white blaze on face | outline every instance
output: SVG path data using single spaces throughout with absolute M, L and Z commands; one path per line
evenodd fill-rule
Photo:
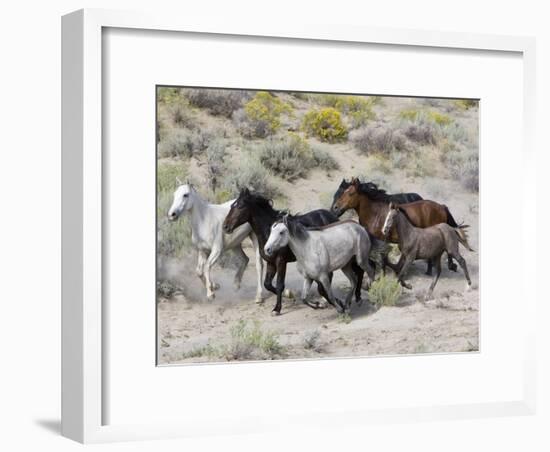
M 172 220 L 176 219 L 188 208 L 190 203 L 189 199 L 191 192 L 191 187 L 186 184 L 177 187 L 174 193 L 173 198 L 173 202 L 168 212 L 168 218 Z
M 288 228 L 282 223 L 275 223 L 271 229 L 270 235 L 264 247 L 264 251 L 268 256 L 271 255 L 281 248 L 287 245 L 289 239 L 288 234 Z
M 382 230 L 383 235 L 387 235 L 393 224 L 393 220 L 396 214 L 397 214 L 397 210 L 391 209 L 389 209 L 388 213 L 385 220 Z

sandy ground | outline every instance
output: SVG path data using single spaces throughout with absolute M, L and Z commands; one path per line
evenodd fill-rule
M 350 318 L 339 316 L 334 308 L 314 310 L 296 300 L 283 298 L 282 316 L 272 317 L 271 312 L 275 302 L 275 296 L 265 292 L 266 298 L 263 304 L 254 303 L 255 273 L 252 259 L 245 273 L 242 286 L 238 292 L 232 287 L 233 269 L 215 267 L 213 275 L 220 288 L 214 301 L 207 302 L 200 281 L 194 274 L 194 256 L 182 262 L 173 262 L 170 269 L 172 279 L 181 281 L 181 291 L 167 298 L 160 296 L 158 306 L 158 325 L 159 337 L 158 348 L 159 364 L 172 364 L 224 360 L 217 356 L 189 356 L 195 350 L 199 350 L 208 344 L 215 346 L 227 344 L 230 339 L 230 329 L 241 319 L 260 322 L 262 331 L 274 331 L 285 350 L 279 358 L 311 358 L 424 353 L 466 352 L 478 350 L 479 295 L 478 290 L 478 255 L 464 250 L 463 254 L 466 259 L 474 287 L 470 292 L 465 291 L 465 281 L 462 272 L 450 272 L 445 264 L 432 300 L 424 301 L 425 292 L 430 283 L 430 277 L 424 275 L 425 263 L 418 260 L 410 270 L 408 280 L 414 286 L 411 291 L 405 290 L 396 307 L 377 307 L 368 302 L 368 293 L 363 291 L 364 302 L 361 306 L 353 305 Z M 287 271 L 286 286 L 295 294 L 299 294 L 302 278 L 294 264 L 290 264 Z M 348 290 L 347 281 L 341 272 L 337 272 L 333 283 L 338 297 Z M 307 348 L 305 339 L 313 334 L 318 336 L 314 349 Z M 471 244 L 477 249 L 477 234 L 471 234 Z M 319 298 L 313 287 L 309 298 Z M 245 250 L 250 257 L 252 249 L 248 246 Z

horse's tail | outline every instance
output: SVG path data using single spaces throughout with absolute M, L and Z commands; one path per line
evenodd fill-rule
M 458 223 L 455 220 L 450 211 L 446 205 L 443 205 L 443 207 L 447 216 L 447 220 L 446 223 L 452 227 L 455 228 L 459 227 Z
M 475 250 L 473 250 L 468 242 L 468 237 L 467 233 L 464 228 L 465 227 L 457 226 L 459 227 L 455 227 L 455 231 L 458 237 L 459 242 L 468 250 L 473 252 Z
M 373 267 L 371 265 L 369 257 L 371 254 L 373 248 L 371 240 L 370 235 L 366 230 L 361 227 L 361 232 L 359 235 L 357 243 L 358 247 L 356 255 L 356 259 L 358 264 L 367 274 L 367 285 L 370 286 L 375 276 Z

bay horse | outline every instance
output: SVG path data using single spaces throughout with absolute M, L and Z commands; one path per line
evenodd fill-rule
M 352 178 L 350 185 L 333 204 L 332 210 L 337 216 L 349 209 L 354 209 L 357 213 L 361 224 L 375 237 L 382 240 L 387 240 L 393 243 L 398 243 L 398 236 L 395 227 L 386 235 L 382 233 L 382 229 L 388 210 L 388 206 L 391 201 L 390 196 L 383 190 L 377 190 L 372 186 L 362 185 L 357 178 Z M 429 227 L 441 223 L 445 223 L 455 228 L 459 226 L 446 206 L 430 200 L 421 200 L 399 205 L 407 214 L 413 225 L 420 228 Z M 456 264 L 452 262 L 452 257 L 448 255 L 448 268 L 453 271 L 457 270 Z M 427 274 L 431 274 L 432 263 L 428 261 Z M 388 266 L 395 269 L 388 261 Z M 461 225 L 463 229 L 468 225 Z
M 314 228 L 307 228 L 290 215 L 285 215 L 282 220 L 277 221 L 272 225 L 269 237 L 264 247 L 265 254 L 270 256 L 278 250 L 288 246 L 296 257 L 299 272 L 305 277 L 301 296 L 302 302 L 311 306 L 306 299 L 313 281 L 320 283 L 328 296 L 328 300 L 340 313 L 349 312 L 353 295 L 361 285 L 352 267 L 354 261 L 367 275 L 367 282 L 369 286 L 374 277 L 374 271 L 369 262 L 369 257 L 371 244 L 367 231 L 357 222 L 348 220 Z M 351 289 L 348 293 L 343 303 L 335 297 L 332 291 L 330 273 L 340 269 L 351 283 Z
M 403 204 L 421 200 L 423 199 L 419 194 L 415 193 L 407 193 L 387 194 L 386 191 L 380 188 L 373 182 L 361 182 L 360 184 L 362 191 L 369 191 L 381 193 L 386 194 L 388 197 L 389 201 L 401 204 Z M 331 207 L 332 211 L 336 202 L 342 194 L 352 183 L 343 178 L 338 188 L 333 197 L 333 201 Z M 345 212 L 341 211 L 339 217 Z
M 389 234 L 394 226 L 397 231 L 398 241 L 401 252 L 402 265 L 398 274 L 398 280 L 404 287 L 411 289 L 411 285 L 404 281 L 404 275 L 414 260 L 419 259 L 427 259 L 435 263 L 436 271 L 428 292 L 428 298 L 432 293 L 441 273 L 441 256 L 444 251 L 450 256 L 456 259 L 463 271 L 467 282 L 467 291 L 471 288 L 471 281 L 465 260 L 459 252 L 459 243 L 469 250 L 473 251 L 469 244 L 467 235 L 462 227 L 453 227 L 446 223 L 442 223 L 424 228 L 418 228 L 413 225 L 406 210 L 397 204 L 391 203 L 382 228 L 383 234 Z
M 232 204 L 230 210 L 223 223 L 224 233 L 230 234 L 242 225 L 248 223 L 251 227 L 259 241 L 260 254 L 267 263 L 264 283 L 264 287 L 278 297 L 273 311 L 273 315 L 280 315 L 282 304 L 282 296 L 285 288 L 286 264 L 296 261 L 296 257 L 288 247 L 282 247 L 269 255 L 263 250 L 268 239 L 272 225 L 283 217 L 285 212 L 274 209 L 270 200 L 257 193 L 252 193 L 247 187 L 240 191 L 238 198 Z M 322 226 L 339 221 L 337 216 L 325 209 L 318 209 L 302 215 L 295 215 L 295 219 L 306 227 Z M 318 284 L 319 293 L 323 298 L 328 299 L 322 285 Z M 356 293 L 357 301 L 361 299 L 361 288 L 359 287 Z M 276 274 L 277 276 L 276 288 L 272 285 Z M 355 271 L 359 271 L 358 267 L 354 264 Z
M 262 302 L 262 281 L 263 263 L 257 238 L 249 224 L 242 225 L 231 234 L 225 234 L 222 228 L 223 222 L 234 200 L 229 201 L 223 204 L 210 204 L 199 195 L 193 185 L 188 183 L 178 185 L 173 196 L 173 202 L 168 212 L 169 221 L 175 221 L 183 214 L 189 215 L 192 233 L 192 242 L 198 251 L 198 261 L 196 269 L 197 274 L 205 286 L 207 299 L 211 300 L 215 298 L 214 292 L 218 286 L 212 281 L 210 273 L 211 269 L 224 251 L 232 251 L 239 261 L 239 265 L 234 280 L 235 286 L 239 289 L 242 277 L 249 260 L 242 248 L 242 242 L 247 237 L 251 239 L 255 254 L 256 272 L 257 278 L 256 303 Z

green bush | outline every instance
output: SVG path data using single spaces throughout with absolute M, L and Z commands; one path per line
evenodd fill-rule
M 452 120 L 449 116 L 439 112 L 432 110 L 431 110 L 427 112 L 428 119 L 429 118 L 430 119 L 438 125 L 441 126 L 445 126 L 451 124 Z
M 478 107 L 479 103 L 479 101 L 474 99 L 459 99 L 454 101 L 454 105 L 458 108 L 462 110 L 467 110 L 471 108 Z
M 329 107 L 318 110 L 312 110 L 305 114 L 302 123 L 302 129 L 308 134 L 316 137 L 323 141 L 332 143 L 346 139 L 348 131 L 342 120 L 340 112 L 332 107 Z
M 372 283 L 368 292 L 370 301 L 378 306 L 394 306 L 398 300 L 402 292 L 402 288 L 401 285 L 394 276 L 390 276 L 382 275 Z
M 352 128 L 363 126 L 369 121 L 376 118 L 373 108 L 381 99 L 376 96 L 360 96 L 342 95 L 328 94 L 326 95 L 322 95 L 321 100 L 322 104 L 336 109 L 350 119 Z
M 292 114 L 292 107 L 287 103 L 268 92 L 263 91 L 259 91 L 252 99 L 245 104 L 244 111 L 246 115 L 246 119 L 253 125 L 255 125 L 254 129 L 258 131 L 261 130 L 264 137 L 274 133 L 281 127 L 281 117 L 284 113 L 288 115 Z M 261 137 L 263 135 L 255 135 Z

